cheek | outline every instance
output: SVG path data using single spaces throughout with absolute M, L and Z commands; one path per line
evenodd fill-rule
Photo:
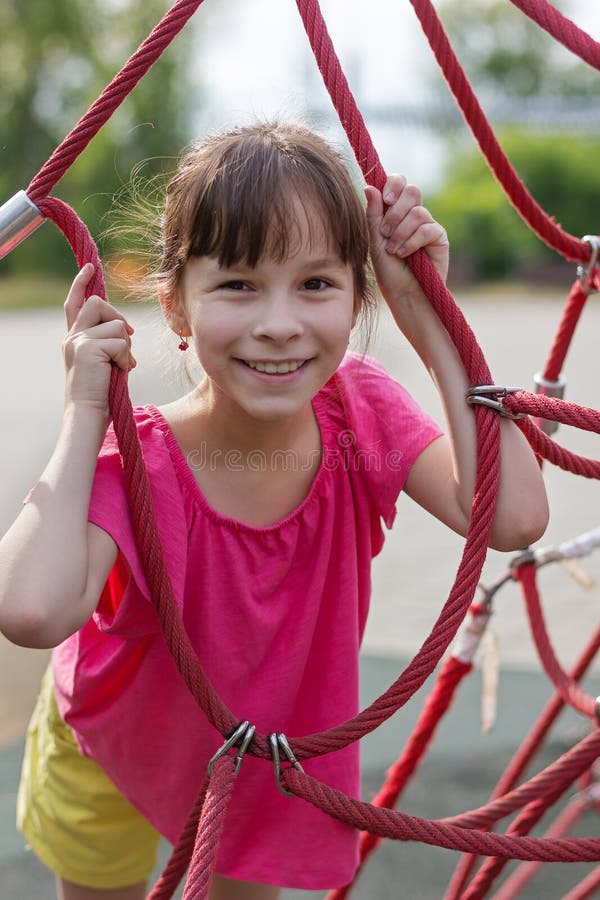
M 353 326 L 354 314 L 352 303 L 341 303 L 336 306 L 324 308 L 324 314 L 322 318 L 321 325 L 322 333 L 328 337 L 332 342 L 342 342 L 347 343 L 350 332 Z

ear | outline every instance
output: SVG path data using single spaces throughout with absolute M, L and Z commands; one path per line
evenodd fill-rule
M 168 291 L 164 288 L 158 287 L 158 296 L 165 320 L 171 329 L 178 335 L 190 336 L 191 332 L 183 304 L 177 293 Z

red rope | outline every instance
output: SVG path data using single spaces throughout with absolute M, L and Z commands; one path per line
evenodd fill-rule
M 518 176 L 500 145 L 486 117 L 444 30 L 440 20 L 430 0 L 410 0 L 438 63 L 463 115 L 492 171 L 514 208 L 539 238 L 567 259 L 586 263 L 590 257 L 590 248 L 582 241 L 564 231 L 542 208 L 529 193 L 524 183 Z
M 210 886 L 229 800 L 235 783 L 235 765 L 231 756 L 225 755 L 216 761 L 209 784 L 198 828 L 195 846 L 185 889 L 183 895 L 183 900 L 208 900 Z
M 490 801 L 481 807 L 444 820 L 448 824 L 457 825 L 464 828 L 489 828 L 496 822 L 542 796 L 557 791 L 561 792 L 589 769 L 600 753 L 600 731 L 595 730 L 551 764 L 527 781 Z
M 466 675 L 472 671 L 472 663 L 465 663 L 450 655 L 439 672 L 433 691 L 428 698 L 403 752 L 389 771 L 385 784 L 371 802 L 374 807 L 394 808 L 405 786 L 417 768 L 434 736 L 438 725 L 451 704 L 458 686 Z M 327 900 L 341 900 L 348 896 L 367 860 L 382 840 L 366 831 L 361 833 L 360 854 L 360 864 L 350 884 L 332 891 L 327 896 Z
M 349 797 L 307 775 L 289 767 L 284 772 L 284 782 L 286 787 L 318 808 L 342 822 L 353 827 L 359 827 L 380 836 L 403 841 L 412 840 L 449 849 L 516 859 L 569 862 L 582 861 L 594 862 L 600 859 L 600 838 L 559 839 L 546 840 L 538 838 L 499 835 L 452 823 L 448 820 L 428 820 L 391 810 L 376 808 L 367 803 Z M 593 752 L 598 755 L 600 748 L 596 739 Z M 457 817 L 452 822 L 463 821 Z
M 556 398 L 524 391 L 519 391 L 506 397 L 503 404 L 510 413 L 520 412 L 558 422 L 596 433 L 600 432 L 600 412 L 588 407 L 584 407 Z
M 562 791 L 554 791 L 541 796 L 532 802 L 524 809 L 510 826 L 506 834 L 512 836 L 520 836 L 527 835 L 540 820 L 549 807 L 554 804 L 560 795 Z M 463 900 L 482 900 L 486 895 L 489 889 L 504 868 L 508 860 L 500 857 L 491 857 L 486 860 L 473 880 L 463 895 Z M 554 840 L 545 836 L 543 840 Z
M 589 295 L 582 287 L 580 282 L 576 279 L 567 298 L 561 321 L 542 374 L 543 378 L 548 381 L 556 382 L 560 376 L 569 347 L 582 311 Z
M 381 724 L 421 686 L 448 647 L 468 609 L 481 571 L 494 514 L 499 474 L 499 427 L 496 415 L 480 408 L 476 413 L 479 463 L 473 515 L 456 583 L 431 634 L 409 667 L 383 696 L 354 719 L 325 733 L 293 741 L 298 758 L 325 753 L 344 746 Z M 213 724 L 226 734 L 237 721 L 216 695 L 198 663 L 182 625 L 162 557 L 149 488 L 124 377 L 114 368 L 109 399 L 129 488 L 145 569 L 165 632 L 166 641 L 187 684 Z M 38 206 L 92 137 L 200 4 L 179 1 L 30 183 L 29 196 Z M 408 819 L 428 835 L 420 839 L 465 850 L 531 858 L 589 859 L 598 859 L 600 840 L 558 841 L 541 847 L 540 841 L 469 832 L 451 824 Z M 298 1 L 300 9 L 313 10 L 318 61 L 366 177 L 381 187 L 384 174 L 334 53 L 316 3 Z M 425 253 L 421 251 L 408 262 L 460 352 L 472 383 L 490 382 L 489 370 L 469 328 Z M 198 831 L 198 843 L 185 896 L 206 896 L 227 800 L 233 784 L 232 762 L 226 757 L 217 765 Z M 256 735 L 250 751 L 267 758 L 270 754 L 266 735 Z M 85 239 L 77 226 L 69 239 L 76 253 L 85 256 Z M 51 203 L 44 206 L 58 220 L 65 212 L 65 207 Z M 69 214 L 61 227 L 68 234 L 73 220 Z M 574 258 L 582 259 L 580 243 L 575 243 Z M 340 795 L 347 803 L 358 803 Z
M 208 788 L 209 781 L 208 774 L 204 780 L 201 790 L 181 834 L 161 875 L 148 896 L 146 900 L 170 900 L 186 872 L 192 857 L 201 814 Z
M 523 591 L 531 630 L 538 654 L 541 660 L 546 673 L 567 704 L 588 718 L 594 718 L 596 700 L 581 689 L 576 680 L 569 676 L 562 668 L 555 654 L 548 635 L 543 611 L 536 582 L 536 567 L 532 564 L 518 566 L 516 573 Z
M 181 30 L 203 0 L 178 0 L 161 20 L 120 71 L 60 144 L 30 183 L 26 193 L 37 206 L 41 199 L 46 197 L 100 129 L 161 55 L 164 50 Z
M 569 451 L 557 444 L 528 418 L 517 420 L 518 425 L 525 435 L 528 441 L 538 456 L 542 457 L 552 464 L 572 473 L 578 475 L 592 479 L 600 479 L 600 462 L 580 456 Z
M 538 861 L 522 862 L 518 867 L 503 883 L 499 889 L 494 895 L 493 900 L 511 900 L 519 896 L 524 887 L 535 877 L 542 864 Z M 549 838 L 562 837 L 569 834 L 588 806 L 588 803 L 583 796 L 578 795 L 563 809 L 550 828 L 545 832 L 544 837 Z
M 555 39 L 594 68 L 600 69 L 600 43 L 594 40 L 585 32 L 553 6 L 545 0 L 511 0 L 512 3 Z
M 582 880 L 579 884 L 563 897 L 563 900 L 587 900 L 587 898 L 595 896 L 600 888 L 600 867 L 596 867 L 589 875 Z
M 541 746 L 565 704 L 561 695 L 557 691 L 539 716 L 531 731 L 526 737 L 498 782 L 491 796 L 492 800 L 507 794 L 517 783 Z M 466 856 L 459 861 L 445 894 L 445 900 L 458 900 L 476 861 L 476 857 Z M 593 636 L 570 673 L 572 678 L 576 680 L 581 679 L 595 658 L 600 648 L 600 627 Z

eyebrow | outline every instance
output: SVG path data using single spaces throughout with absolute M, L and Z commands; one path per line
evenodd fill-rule
M 345 267 L 345 263 L 338 256 L 330 256 L 328 257 L 323 257 L 315 259 L 311 258 L 306 260 L 307 264 L 318 268 L 321 267 L 334 267 L 336 266 Z

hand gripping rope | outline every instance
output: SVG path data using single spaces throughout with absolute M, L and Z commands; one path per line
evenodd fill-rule
M 145 472 L 125 380 L 120 370 L 113 366 L 109 402 L 130 493 L 134 520 L 145 571 L 168 645 L 180 673 L 210 722 L 227 738 L 212 767 L 169 864 L 150 896 L 169 898 L 192 857 L 184 898 L 206 898 L 227 804 L 244 752 L 273 761 L 279 787 L 318 805 L 338 818 L 376 834 L 505 858 L 536 860 L 600 860 L 600 839 L 525 838 L 526 828 L 539 814 L 549 795 L 554 799 L 587 770 L 600 753 L 600 732 L 596 731 L 535 778 L 497 798 L 480 810 L 435 823 L 354 801 L 304 775 L 299 760 L 340 749 L 377 727 L 414 694 L 441 660 L 469 608 L 481 572 L 494 514 L 499 476 L 499 410 L 513 417 L 529 414 L 537 401 L 543 417 L 565 420 L 567 404 L 519 391 L 491 397 L 500 407 L 481 402 L 486 393 L 475 389 L 478 456 L 478 475 L 469 532 L 454 587 L 432 631 L 417 655 L 388 691 L 356 717 L 323 733 L 291 739 L 250 733 L 248 723 L 241 724 L 219 698 L 204 673 L 181 623 L 161 552 L 147 476 Z M 0 210 L 0 257 L 49 217 L 64 231 L 79 264 L 94 261 L 97 273 L 87 292 L 106 296 L 98 253 L 88 230 L 68 206 L 48 193 L 203 1 L 178 0 L 35 176 L 24 196 L 21 192 Z M 511 201 L 539 235 L 567 257 L 588 265 L 592 278 L 597 277 L 587 244 L 564 233 L 534 202 L 502 153 L 427 0 L 412 1 L 441 63 L 446 55 L 454 68 L 449 77 L 466 118 L 475 110 L 473 127 L 482 131 L 480 143 L 498 177 L 506 176 Z M 297 5 L 327 87 L 367 181 L 382 189 L 386 176 L 336 56 L 316 0 L 297 0 Z M 407 261 L 459 351 L 472 385 L 491 385 L 491 376 L 470 328 L 423 250 Z M 598 465 L 560 449 L 525 417 L 518 422 L 538 453 L 564 467 L 598 478 Z M 492 835 L 480 830 L 528 803 L 509 836 Z M 568 404 L 573 424 L 599 431 L 596 413 Z M 583 55 L 597 52 L 595 43 L 570 28 L 565 43 Z M 278 756 L 281 748 L 290 764 L 283 768 Z M 550 15 L 543 27 L 553 28 L 558 20 Z M 542 0 L 537 8 L 547 14 L 552 8 Z M 239 745 L 236 762 L 227 751 Z

